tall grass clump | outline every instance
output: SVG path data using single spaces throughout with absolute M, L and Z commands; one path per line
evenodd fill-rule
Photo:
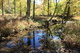
M 79 21 L 75 21 L 77 22 L 66 24 L 64 27 L 64 32 L 63 30 L 64 38 L 64 43 L 67 48 L 76 49 L 80 49 L 80 22 Z

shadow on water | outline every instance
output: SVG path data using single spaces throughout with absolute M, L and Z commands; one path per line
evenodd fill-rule
M 26 35 L 22 37 L 20 37 L 17 39 L 15 39 L 7 43 L 7 47 L 9 48 L 13 48 L 18 47 L 18 45 L 20 49 L 23 45 L 32 46 L 30 47 L 36 50 L 43 45 L 42 44 L 40 41 L 42 38 L 44 42 L 45 45 L 46 38 L 45 40 L 46 34 L 46 32 L 45 31 L 41 29 L 42 30 L 35 30 L 30 32 Z M 49 38 L 52 38 L 53 42 L 55 39 L 56 41 L 60 41 L 60 38 L 56 36 L 52 35 L 54 36 L 50 36 Z M 59 47 L 57 46 L 56 46 L 57 48 Z M 50 44 L 49 42 L 48 44 Z M 20 46 L 19 46 L 19 45 L 20 45 Z

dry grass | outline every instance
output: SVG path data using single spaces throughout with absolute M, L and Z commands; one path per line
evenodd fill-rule
M 64 29 L 64 33 L 65 37 L 64 40 L 66 44 L 66 46 L 67 46 L 73 49 L 76 48 L 78 48 L 79 50 L 80 46 L 80 37 L 79 39 L 80 35 L 80 22 L 79 21 L 77 22 L 65 25 Z
M 31 26 L 34 27 L 40 25 L 39 23 L 35 22 L 33 20 L 30 19 L 30 20 L 26 21 L 26 18 L 24 19 L 24 17 L 15 16 L 14 18 L 13 15 L 0 16 L 0 32 L 2 36 L 7 36 L 7 35 L 10 35 L 11 33 L 14 33 L 15 31 L 19 32 L 19 31 L 21 31 L 21 30 L 29 29 Z M 9 18 L 9 16 L 11 17 Z M 12 16 L 12 17 L 11 16 Z M 10 19 L 11 18 L 11 19 Z

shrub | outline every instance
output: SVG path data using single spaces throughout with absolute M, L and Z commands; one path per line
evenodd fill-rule
M 2 36 L 6 37 L 12 33 L 12 29 L 10 28 L 2 28 L 1 30 L 0 28 L 1 36 Z

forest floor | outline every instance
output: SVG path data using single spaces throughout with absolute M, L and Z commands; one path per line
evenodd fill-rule
M 19 37 L 21 37 L 26 34 L 30 31 L 34 31 L 33 30 L 38 28 L 38 29 L 42 27 L 37 28 L 39 27 L 37 26 L 41 26 L 42 24 L 43 23 L 39 23 L 42 21 L 47 19 L 46 18 L 42 16 L 36 16 L 35 20 L 36 19 L 34 22 L 32 19 L 26 20 L 26 17 L 25 16 L 19 17 L 21 16 L 15 16 L 15 17 L 11 15 L 7 15 L 3 16 L 0 15 L 0 42 L 3 42 L 1 43 L 0 44 L 1 45 L 0 48 L 2 48 L 5 44 L 5 43 L 11 40 L 16 39 Z M 38 21 L 39 21 L 39 22 L 38 22 Z
M 9 49 L 9 48 L 5 48 L 6 45 L 4 44 L 7 43 L 9 40 L 17 39 L 18 37 L 20 37 L 24 35 L 30 31 L 34 30 L 34 28 L 37 28 L 38 26 L 42 26 L 42 24 L 45 20 L 49 20 L 51 17 L 50 16 L 36 16 L 34 21 L 32 19 L 26 20 L 26 17 L 25 16 L 20 17 L 20 16 L 16 16 L 15 17 L 11 15 L 7 15 L 7 16 L 5 15 L 5 16 L 2 16 L 0 15 L 0 36 L 2 36 L 0 37 L 1 39 L 3 39 L 3 40 L 0 40 L 0 41 L 4 41 L 4 42 L 0 43 L 0 48 L 1 50 L 4 50 L 4 47 L 7 52 L 9 50 L 9 51 L 12 51 L 12 49 Z M 64 51 L 61 52 L 65 52 L 66 51 L 66 52 L 72 52 L 73 53 L 74 50 L 68 50 L 67 49 L 65 50 L 63 49 Z M 36 53 L 35 52 L 45 52 L 45 51 L 40 51 L 38 50 L 36 51 L 36 50 L 32 50 L 30 52 Z M 48 51 L 48 53 L 52 51 Z M 55 18 L 54 19 L 55 19 Z M 57 19 L 58 20 L 58 19 Z M 60 19 L 59 19 L 60 20 Z M 2 38 L 1 37 L 2 37 Z M 2 49 L 1 48 L 2 48 Z M 16 50 L 16 49 L 15 49 Z M 20 52 L 20 51 L 19 52 Z M 47 52 L 46 53 L 47 53 Z

